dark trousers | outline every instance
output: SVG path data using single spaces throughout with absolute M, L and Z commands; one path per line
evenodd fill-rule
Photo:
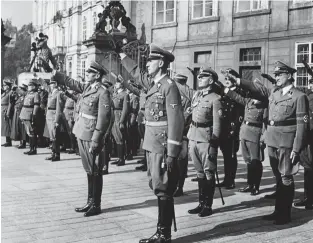
M 239 148 L 239 140 L 238 140 L 234 138 L 230 138 L 226 140 L 222 140 L 220 144 L 220 148 L 222 152 L 224 160 L 224 180 L 225 184 L 231 184 L 235 182 L 236 173 L 238 164 L 237 156 L 237 152 Z

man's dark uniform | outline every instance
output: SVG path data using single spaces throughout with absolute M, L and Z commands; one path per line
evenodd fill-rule
M 1 146 L 3 146 L 7 147 L 8 146 L 12 146 L 11 137 L 10 139 L 11 131 L 11 121 L 12 123 L 10 116 L 10 110 L 8 110 L 9 105 L 10 101 L 11 90 L 9 88 L 8 90 L 1 93 L 1 136 L 5 136 L 6 138 L 6 143 Z M 4 80 L 4 82 L 7 86 L 11 87 L 13 83 L 12 82 L 8 80 Z
M 117 148 L 118 160 L 112 163 L 113 164 L 118 164 L 116 165 L 121 166 L 125 165 L 125 155 L 126 127 L 127 119 L 129 111 L 129 96 L 124 88 L 119 89 L 121 90 L 116 90 L 113 94 L 112 98 L 114 105 L 114 113 L 115 121 L 112 128 L 112 134 L 114 138 Z
M 261 154 L 260 140 L 262 133 L 264 120 L 264 116 L 267 112 L 267 102 L 263 102 L 253 99 L 244 97 L 232 90 L 228 90 L 226 95 L 239 104 L 245 106 L 244 120 L 240 130 L 240 137 L 242 153 L 244 160 L 247 165 L 247 187 L 238 190 L 241 192 L 251 192 L 251 195 L 255 195 L 259 194 L 259 188 L 263 170 Z
M 29 137 L 30 150 L 28 152 L 24 152 L 24 154 L 33 155 L 37 154 L 37 141 L 36 124 L 37 116 L 40 105 L 40 97 L 38 93 L 34 90 L 27 92 L 23 102 L 23 106 L 20 114 L 20 118 L 22 121 L 25 127 L 26 132 Z M 37 85 L 37 79 L 33 79 L 28 83 L 28 87 L 32 85 L 36 87 Z
M 250 91 L 253 98 L 269 101 L 269 119 L 266 134 L 266 140 L 271 166 L 278 182 L 276 189 L 277 193 L 275 205 L 275 210 L 273 214 L 265 216 L 264 219 L 269 220 L 275 220 L 275 224 L 285 224 L 291 221 L 291 211 L 294 194 L 294 184 L 293 175 L 298 172 L 298 166 L 294 165 L 299 160 L 298 156 L 303 148 L 307 146 L 309 131 L 309 108 L 307 96 L 292 85 L 285 95 L 282 90 L 278 87 L 269 88 L 258 85 L 253 82 L 241 79 L 240 86 Z M 277 60 L 274 75 L 280 75 L 281 73 L 294 74 L 296 70 Z M 291 158 L 292 154 L 296 155 L 293 162 Z
M 26 143 L 27 135 L 24 125 L 22 123 L 21 119 L 19 118 L 27 90 L 27 86 L 22 85 L 17 89 L 16 94 L 16 99 L 14 103 L 14 112 L 12 122 L 11 139 L 16 141 L 20 141 L 20 146 L 19 144 L 18 148 L 21 149 L 26 147 Z
M 47 139 L 43 136 L 46 123 L 46 108 L 48 100 L 48 95 L 49 95 L 48 91 L 41 87 L 42 88 L 38 89 L 38 93 L 40 97 L 40 107 L 38 111 L 38 118 L 36 122 L 37 133 L 38 137 L 38 146 L 41 147 L 45 147 L 47 144 Z
M 158 199 L 159 214 L 157 227 L 157 231 L 153 236 L 148 239 L 140 240 L 140 243 L 161 242 L 171 242 L 171 232 L 172 220 L 174 215 L 173 194 L 176 190 L 178 177 L 178 171 L 176 161 L 180 152 L 183 133 L 184 119 L 181 101 L 181 97 L 179 91 L 175 82 L 166 75 L 161 76 L 159 80 L 153 80 L 154 84 L 152 88 L 147 77 L 147 73 L 143 72 L 133 60 L 126 56 L 122 58 L 122 64 L 139 85 L 143 86 L 149 90 L 146 96 L 145 109 L 145 134 L 143 147 L 146 151 L 148 170 L 149 184 Z M 162 58 L 170 62 L 174 61 L 174 56 L 169 52 L 162 49 L 151 43 L 149 59 L 158 59 Z M 167 168 L 167 164 L 171 159 L 173 163 L 173 168 L 169 171 Z
M 75 212 L 85 212 L 84 216 L 88 217 L 101 213 L 101 199 L 103 184 L 102 170 L 105 161 L 97 158 L 102 151 L 104 138 L 106 132 L 110 124 L 111 110 L 111 99 L 109 91 L 101 84 L 100 80 L 92 84 L 83 84 L 57 71 L 54 77 L 58 84 L 65 85 L 76 92 L 82 94 L 80 102 L 80 107 L 78 116 L 76 118 L 73 133 L 77 136 L 79 149 L 82 160 L 83 166 L 87 174 L 88 188 L 88 195 L 87 204 L 81 208 L 76 208 Z M 99 73 L 101 76 L 106 74 L 106 72 L 102 66 L 95 62 L 91 62 L 90 66 L 87 70 L 87 72 Z
M 72 131 L 75 123 L 75 110 L 74 112 L 75 106 L 75 100 L 77 99 L 74 94 L 72 94 L 67 91 L 65 93 L 65 100 L 64 111 L 63 111 L 65 119 L 65 123 L 66 129 L 69 135 L 70 139 L 70 143 L 71 147 L 69 151 L 67 152 L 70 154 L 75 153 L 77 145 L 76 137 L 75 136 Z
M 180 92 L 181 96 L 182 104 L 184 115 L 185 121 L 183 135 L 182 149 L 178 159 L 179 178 L 178 183 L 178 187 L 174 194 L 174 197 L 178 197 L 183 195 L 183 188 L 185 181 L 186 176 L 187 178 L 188 164 L 188 140 L 187 135 L 191 121 L 191 102 L 195 91 L 189 87 L 186 83 L 188 78 L 187 77 L 183 75 L 178 74 L 174 76 L 174 80 Z

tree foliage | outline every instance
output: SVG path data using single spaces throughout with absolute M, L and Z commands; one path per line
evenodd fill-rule
M 4 24 L 6 30 L 5 34 L 9 36 L 14 33 L 16 33 L 16 38 L 15 47 L 5 47 L 4 63 L 4 67 L 2 73 L 3 77 L 10 77 L 14 79 L 21 73 L 27 71 L 30 64 L 31 48 L 31 37 L 30 33 L 34 31 L 32 23 L 27 24 L 22 26 L 19 30 L 14 26 L 12 24 L 10 20 L 6 20 Z

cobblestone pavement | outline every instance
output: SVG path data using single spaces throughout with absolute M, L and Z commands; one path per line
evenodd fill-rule
M 136 160 L 127 161 L 125 167 L 110 166 L 110 174 L 104 177 L 104 185 L 102 199 L 102 214 L 92 217 L 86 218 L 81 214 L 74 211 L 74 206 L 82 206 L 86 201 L 86 177 L 79 157 L 75 155 L 61 154 L 61 162 L 50 162 L 43 160 L 49 153 L 49 149 L 38 149 L 38 156 L 27 156 L 22 153 L 26 150 L 19 150 L 14 147 L 2 148 L 1 179 L 2 184 L 1 211 L 1 236 L 2 242 L 132 242 L 138 242 L 139 238 L 149 236 L 155 232 L 157 216 L 156 198 L 148 186 L 145 172 L 138 172 L 133 169 L 137 166 Z M 222 205 L 218 190 L 216 190 L 213 206 L 214 214 L 209 217 L 203 218 L 193 215 L 188 215 L 187 210 L 197 205 L 197 184 L 189 180 L 196 174 L 190 161 L 185 187 L 185 196 L 175 199 L 175 205 L 178 231 L 172 233 L 174 243 L 191 242 L 256 242 L 281 242 L 285 243 L 294 242 L 313 242 L 313 212 L 298 208 L 292 208 L 292 223 L 282 226 L 276 226 L 269 222 L 262 221 L 260 216 L 272 212 L 274 201 L 263 199 L 264 194 L 273 191 L 274 179 L 268 161 L 264 161 L 264 170 L 260 195 L 254 197 L 247 194 L 237 192 L 237 189 L 245 184 L 246 172 L 245 165 L 240 155 L 235 190 L 223 190 L 226 204 Z M 296 198 L 303 197 L 303 170 L 296 177 Z M 218 169 L 221 181 L 223 177 L 222 158 L 220 156 Z

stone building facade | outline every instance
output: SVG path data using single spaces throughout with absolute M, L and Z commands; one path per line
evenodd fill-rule
M 197 82 L 186 67 L 189 67 L 197 72 L 201 66 L 211 66 L 220 74 L 220 70 L 228 67 L 232 67 L 239 71 L 243 77 L 251 79 L 258 78 L 262 80 L 260 76 L 262 72 L 272 74 L 274 61 L 280 60 L 298 69 L 296 80 L 297 86 L 307 86 L 308 75 L 301 62 L 303 58 L 307 58 L 309 65 L 313 66 L 313 0 L 275 0 L 271 1 L 267 0 L 168 0 L 148 0 L 144 1 L 122 1 L 128 15 L 137 29 L 138 35 L 141 35 L 141 25 L 145 23 L 145 30 L 148 43 L 154 42 L 172 51 L 177 59 L 171 66 L 172 71 L 189 76 L 188 84 L 193 87 L 197 87 Z M 56 48 L 56 52 L 62 52 L 65 56 L 66 69 L 72 76 L 83 75 L 87 59 L 86 48 L 81 44 L 83 39 L 91 35 L 95 24 L 94 14 L 103 11 L 102 5 L 106 5 L 107 1 L 51 1 L 54 7 L 49 7 L 50 1 L 42 0 L 34 0 L 34 8 L 39 9 L 34 21 L 38 30 L 42 30 L 50 36 L 50 47 Z M 57 9 L 61 9 L 65 17 L 65 22 L 63 28 L 56 28 L 52 21 L 54 13 Z

